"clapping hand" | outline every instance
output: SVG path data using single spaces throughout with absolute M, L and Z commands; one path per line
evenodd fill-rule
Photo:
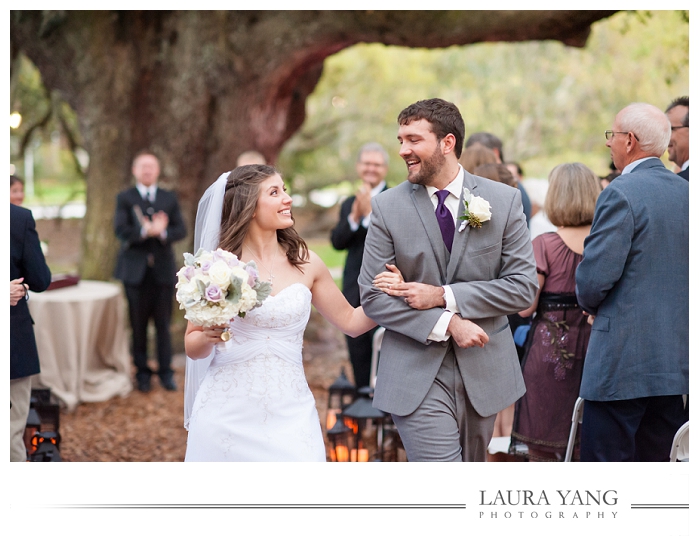
M 167 214 L 163 211 L 158 211 L 152 215 L 151 220 L 145 223 L 147 235 L 151 237 L 160 237 L 163 232 L 167 229 L 169 222 L 169 218 Z
M 371 187 L 369 184 L 363 183 L 357 191 L 355 197 L 350 213 L 352 220 L 357 223 L 363 218 L 367 216 L 371 213 Z

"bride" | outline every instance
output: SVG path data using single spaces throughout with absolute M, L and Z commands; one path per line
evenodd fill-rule
M 241 261 L 255 261 L 262 279 L 272 282 L 272 293 L 262 305 L 227 325 L 205 328 L 188 323 L 185 335 L 187 362 L 185 393 L 185 423 L 188 433 L 185 461 L 326 461 L 325 446 L 314 399 L 305 378 L 302 360 L 302 341 L 312 304 L 328 321 L 347 335 L 355 337 L 376 326 L 360 308 L 353 308 L 345 299 L 322 260 L 308 248 L 294 228 L 290 198 L 280 175 L 273 167 L 265 165 L 246 165 L 224 174 L 207 190 L 200 202 L 196 221 L 194 249 L 214 250 L 218 247 L 236 254 Z M 227 328 L 231 339 L 224 343 L 220 336 Z

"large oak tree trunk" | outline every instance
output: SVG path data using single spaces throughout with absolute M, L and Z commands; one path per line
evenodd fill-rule
M 233 168 L 236 156 L 244 150 L 257 149 L 273 163 L 285 141 L 300 127 L 305 117 L 305 102 L 320 78 L 324 58 L 359 41 L 418 47 L 443 47 L 487 41 L 508 41 L 554 39 L 573 46 L 583 47 L 593 22 L 611 15 L 613 11 L 283 11 L 12 11 L 11 16 L 11 55 L 26 54 L 39 69 L 47 88 L 59 90 L 79 116 L 81 132 L 91 159 L 87 175 L 87 208 L 83 233 L 81 274 L 84 278 L 110 279 L 118 245 L 111 228 L 116 194 L 131 184 L 130 160 L 141 149 L 150 149 L 161 158 L 163 185 L 176 189 L 191 233 L 180 249 L 189 250 L 197 201 L 205 189 L 220 173 Z

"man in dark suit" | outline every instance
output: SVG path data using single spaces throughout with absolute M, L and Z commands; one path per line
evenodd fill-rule
M 668 106 L 665 112 L 671 124 L 672 131 L 668 148 L 668 153 L 669 159 L 677 165 L 679 169 L 678 175 L 689 181 L 689 99 L 687 95 L 676 99 Z
M 27 302 L 29 289 L 35 292 L 41 292 L 47 289 L 51 281 L 51 273 L 43 255 L 33 216 L 30 210 L 10 203 L 10 269 L 11 291 L 10 324 L 10 351 L 11 355 L 10 372 L 11 417 L 10 446 L 10 461 L 26 461 L 27 457 L 23 436 L 30 407 L 31 391 L 31 376 L 40 373 L 40 366 L 32 319 Z M 12 296 L 21 287 L 23 294 L 19 298 Z
M 674 435 L 688 418 L 686 399 L 689 389 L 688 337 L 689 323 L 689 189 L 687 181 L 668 170 L 660 160 L 670 140 L 670 122 L 661 110 L 649 104 L 634 103 L 621 110 L 615 119 L 612 129 L 605 134 L 614 164 L 623 173 L 599 195 L 590 234 L 585 241 L 583 259 L 576 271 L 576 288 L 578 303 L 591 316 L 592 329 L 584 366 L 580 395 L 586 402 L 581 429 L 581 461 L 668 461 Z
M 132 330 L 132 352 L 138 389 L 143 392 L 150 392 L 152 372 L 147 363 L 147 330 L 149 319 L 153 319 L 157 334 L 158 375 L 162 386 L 167 390 L 176 390 L 171 363 L 171 349 L 170 326 L 176 271 L 172 243 L 182 239 L 186 236 L 186 229 L 175 193 L 157 187 L 160 168 L 158 159 L 151 152 L 141 152 L 135 158 L 132 165 L 132 172 L 137 185 L 118 194 L 114 222 L 115 232 L 122 244 L 117 263 L 115 277 L 123 282 L 129 307 L 129 314 Z
M 360 305 L 359 287 L 357 281 L 361 267 L 365 241 L 371 215 L 371 198 L 387 188 L 385 178 L 388 168 L 388 154 L 379 143 L 368 143 L 361 147 L 355 168 L 362 182 L 361 186 L 354 196 L 347 199 L 342 204 L 338 222 L 331 234 L 331 243 L 336 250 L 348 250 L 343 275 L 343 293 L 351 305 L 356 307 Z M 348 349 L 357 388 L 369 385 L 372 353 L 372 341 L 376 329 L 372 329 L 366 333 L 355 338 L 346 337 Z

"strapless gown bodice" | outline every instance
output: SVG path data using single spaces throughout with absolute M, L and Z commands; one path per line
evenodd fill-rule
M 262 306 L 247 313 L 245 318 L 236 318 L 230 325 L 231 339 L 224 344 L 217 344 L 213 360 L 197 393 L 190 421 L 185 461 L 326 461 L 325 448 L 315 401 L 305 378 L 302 356 L 303 335 L 310 315 L 312 293 L 304 284 L 296 283 L 267 298 Z

